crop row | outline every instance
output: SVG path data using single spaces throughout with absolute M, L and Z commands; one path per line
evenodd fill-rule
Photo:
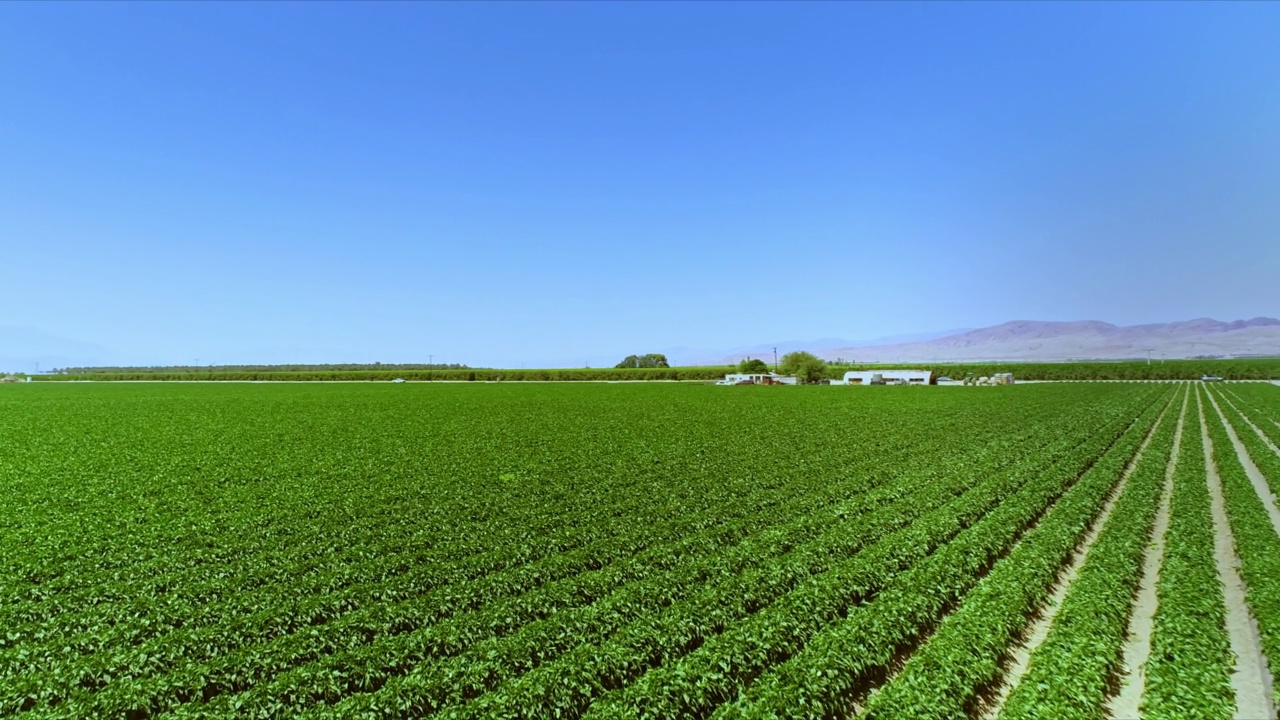
M 180 604 L 146 603 L 147 598 L 139 598 L 137 603 L 149 612 L 151 624 L 175 625 L 180 621 L 186 630 L 217 622 L 221 616 L 250 616 L 257 608 L 288 605 L 295 616 L 300 614 L 296 604 L 314 596 L 327 604 L 340 602 L 349 606 L 369 599 L 383 604 L 414 597 L 433 589 L 497 574 L 564 560 L 565 556 L 590 555 L 593 563 L 605 563 L 610 547 L 628 555 L 655 537 L 679 538 L 698 528 L 700 517 L 672 514 L 676 501 L 657 503 L 638 517 L 646 521 L 636 526 L 617 525 L 607 528 L 560 523 L 535 542 L 503 543 L 483 552 L 471 553 L 469 543 L 462 544 L 452 553 L 397 558 L 394 572 L 375 557 L 362 565 L 337 566 L 320 578 L 299 577 L 296 584 L 272 583 L 268 588 L 248 588 L 232 602 L 217 603 L 201 592 L 201 583 L 186 587 Z M 798 480 L 787 478 L 785 482 L 767 482 L 756 488 L 725 485 L 707 495 L 720 503 L 724 521 L 762 511 L 793 497 Z M 101 645 L 142 643 L 148 634 L 124 634 L 125 627 L 113 626 L 114 635 L 100 638 Z M 66 635 L 66 625 L 77 626 L 74 615 L 61 627 L 63 633 L 40 639 L 58 641 L 62 647 L 76 647 L 76 637 Z M 865 484 L 832 482 L 830 490 L 838 494 L 858 492 Z M 225 578 L 217 579 L 221 593 L 232 589 Z M 748 491 L 736 499 L 726 494 L 735 489 Z M 495 528 L 495 541 L 503 538 L 502 528 Z M 89 644 L 82 652 L 94 652 L 100 648 Z M 33 647 L 30 641 L 22 643 L 29 649 Z
M 485 695 L 478 695 L 490 685 L 486 682 L 472 688 L 478 702 L 453 714 L 473 714 L 483 716 L 577 714 L 601 692 L 626 683 L 645 668 L 675 659 L 704 642 L 736 619 L 754 614 L 811 572 L 807 568 L 815 562 L 826 563 L 856 550 L 855 545 L 840 553 L 829 552 L 773 563 L 702 591 L 688 602 L 680 603 L 631 624 L 602 644 L 578 646 L 549 665 L 542 665 Z M 392 717 L 408 706 L 414 714 L 441 710 L 440 693 L 431 689 L 443 687 L 436 672 L 416 672 L 388 684 L 380 692 L 366 696 L 355 696 L 333 708 L 334 715 L 374 712 Z M 990 501 L 991 484 L 998 480 L 986 480 L 986 487 L 978 486 L 944 508 L 919 518 L 908 528 L 904 528 L 800 586 L 824 585 L 852 569 L 874 570 L 881 575 L 893 574 L 894 566 L 887 562 L 903 534 L 929 525 L 931 518 L 954 516 L 958 502 L 975 503 L 977 513 Z M 891 525 L 880 529 L 869 528 L 866 537 L 873 537 L 895 527 Z M 489 672 L 483 662 L 475 676 L 486 677 Z M 500 666 L 489 662 L 490 671 Z M 881 522 L 893 522 L 891 516 Z
M 1044 642 L 1033 653 L 1026 673 L 1007 699 L 1000 718 L 1028 720 L 1048 714 L 1060 719 L 1105 719 L 1107 701 L 1123 668 L 1123 651 L 1146 548 L 1166 476 L 1175 460 L 1172 456 L 1177 411 L 1171 412 L 1145 451 L 1076 577 L 1072 582 Z M 1186 423 L 1185 397 L 1180 422 Z
M 149 626 L 163 625 L 163 623 L 157 623 L 157 620 L 163 620 L 163 606 L 156 607 L 161 603 L 150 603 L 150 598 L 144 597 L 138 598 L 136 615 Z M 306 606 L 301 609 L 291 603 L 283 602 L 279 604 L 283 610 L 292 611 L 287 613 L 290 619 L 295 619 L 300 618 L 307 619 L 308 624 L 317 617 L 316 615 L 298 611 L 299 610 L 306 610 Z M 209 648 L 206 652 L 216 651 L 220 646 L 214 642 L 209 642 L 201 643 L 201 638 L 197 635 L 195 642 L 183 643 L 186 647 L 182 647 L 182 651 L 194 655 L 198 655 L 198 652 L 192 653 L 191 651 L 202 647 Z M 163 656 L 157 657 L 150 655 L 146 655 L 148 651 L 156 650 L 153 648 L 143 647 L 141 656 L 144 662 L 150 660 L 152 665 L 156 665 L 165 658 Z M 34 646 L 30 643 L 23 643 L 23 647 L 19 651 L 28 654 L 24 660 L 29 659 L 29 654 L 34 650 L 38 650 L 38 646 Z M 242 623 L 235 623 L 230 630 L 234 630 L 233 637 L 243 634 L 243 627 Z M 192 615 L 194 615 L 198 618 L 197 614 L 189 615 L 184 614 L 174 614 L 191 624 Z M 50 682 L 49 674 L 41 674 L 41 682 Z M 222 611 L 229 610 L 217 605 L 211 605 L 216 610 Z M 110 629 L 114 630 L 119 628 L 120 624 L 114 622 Z M 115 666 L 123 666 L 126 670 L 130 667 L 127 661 L 123 665 L 117 664 Z M 439 566 L 434 566 L 430 570 L 439 571 Z M 234 616 L 234 612 L 224 612 L 224 615 L 230 615 Z M 326 587 L 324 591 L 332 591 L 332 584 L 330 587 Z M 378 600 L 388 600 L 386 596 L 378 598 Z M 324 602 L 329 602 L 333 598 L 325 598 Z M 183 639 L 183 635 L 179 633 L 179 637 L 174 639 Z M 183 586 L 184 591 L 189 591 L 189 588 Z M 549 539 L 554 542 L 554 538 L 539 538 L 542 539 Z M 133 641 L 138 638 L 124 638 Z M 677 495 L 677 500 L 685 500 Z M 110 660 L 104 664 L 110 666 Z M 133 615 L 133 611 L 127 618 Z M 61 624 L 57 627 L 61 630 Z M 557 547 L 555 543 L 551 546 Z M 157 618 L 158 614 L 162 618 Z M 115 639 L 119 639 L 117 634 Z M 23 661 L 21 665 L 26 665 Z M 96 609 L 101 606 L 95 606 Z M 124 626 L 128 626 L 127 622 Z
M 424 509 L 420 503 L 373 507 L 359 522 L 316 528 L 312 512 L 289 518 L 301 528 L 310 528 L 312 534 L 303 539 L 281 531 L 278 522 L 266 536 L 278 546 L 258 554 L 252 542 L 245 543 L 237 560 L 247 572 L 240 572 L 230 558 L 213 558 L 221 573 L 210 579 L 204 562 L 195 565 L 190 573 L 152 573 L 147 565 L 124 566 L 124 570 L 143 578 L 117 590 L 91 573 L 75 573 L 76 577 L 86 576 L 75 589 L 46 579 L 40 585 L 62 605 L 85 608 L 90 597 L 95 608 L 106 605 L 116 596 L 147 601 L 167 587 L 181 587 L 192 602 L 203 607 L 228 595 L 241 600 L 249 589 L 285 580 L 303 590 L 310 590 L 301 582 L 312 568 L 294 560 L 321 561 L 350 572 L 363 572 L 367 578 L 384 578 L 409 568 L 434 564 L 535 539 L 552 548 L 563 542 L 552 533 L 559 525 L 564 533 L 578 531 L 577 527 L 563 528 L 563 512 L 585 512 L 592 504 L 599 505 L 599 498 L 562 497 L 555 513 L 537 513 L 537 507 L 521 507 L 519 514 L 502 518 L 511 522 L 492 523 L 491 518 L 470 519 L 447 499 Z M 711 485 L 706 493 L 695 496 L 678 493 L 658 503 L 638 492 L 626 492 L 635 482 L 620 477 L 602 487 L 609 499 L 608 508 L 618 513 L 648 512 L 659 517 L 672 503 L 683 502 L 697 507 L 752 487 L 744 480 L 739 488 Z M 55 619 L 58 629 L 74 625 L 74 618 L 63 618 L 59 607 L 48 601 L 28 608 L 32 619 Z M 163 560 L 177 567 L 202 554 L 180 546 L 175 556 Z M 4 615 L 5 624 L 16 631 L 25 619 L 14 610 Z M 754 480 L 765 488 L 787 478 L 785 473 Z M 455 536 L 441 536 L 437 528 L 451 521 Z M 398 524 L 409 531 L 401 538 L 394 533 Z M 326 585 L 313 590 L 331 592 L 334 587 Z M 518 493 L 520 488 L 503 488 L 506 494 Z M 249 511 L 250 517 L 263 511 L 256 506 Z M 352 530 L 368 530 L 367 538 Z
M 1246 414 L 1224 393 L 1210 391 L 1210 395 L 1214 397 L 1219 408 L 1228 420 L 1236 435 L 1245 447 L 1250 458 L 1262 474 L 1273 497 L 1280 496 L 1280 455 L 1268 445 L 1269 436 L 1265 441 L 1258 433 L 1266 434 L 1265 428 L 1266 422 L 1252 413 Z M 1276 428 L 1276 435 L 1280 437 L 1280 428 Z
M 482 714 L 499 714 L 504 699 L 520 698 L 508 704 L 531 714 L 535 708 L 572 707 L 585 695 L 587 699 L 613 676 L 615 684 L 653 660 L 674 657 L 697 641 L 698 635 L 751 613 L 810 578 L 830 572 L 833 561 L 864 551 L 877 537 L 900 530 L 942 501 L 964 486 L 951 478 L 923 485 L 915 502 L 859 517 L 838 526 L 831 537 L 701 588 L 691 586 L 694 596 L 674 598 L 672 603 L 644 604 L 645 613 L 596 637 L 557 633 L 559 642 L 550 646 L 561 653 L 552 663 L 528 662 L 546 647 L 545 633 L 522 633 L 493 658 L 469 658 L 461 663 L 421 669 L 388 684 L 383 691 L 371 696 L 354 696 L 334 707 L 334 714 L 372 710 L 395 716 L 395 704 L 408 702 L 415 712 L 436 711 L 480 695 L 502 681 L 519 678 L 513 685 L 484 698 L 490 709 Z M 578 671 L 591 676 L 565 683 L 564 677 L 574 678 Z M 571 697 L 543 696 L 568 690 Z M 968 491 L 974 495 L 988 490 L 983 486 Z M 581 662 L 588 657 L 597 661 L 590 665 Z
M 551 544 L 557 552 L 545 557 L 529 557 L 539 546 L 529 546 L 517 555 L 502 550 L 474 557 L 454 570 L 447 565 L 425 566 L 414 573 L 420 583 L 376 587 L 367 591 L 374 601 L 361 611 L 344 593 L 318 593 L 312 596 L 276 598 L 257 613 L 232 614 L 233 621 L 178 629 L 136 646 L 102 638 L 102 646 L 116 651 L 95 653 L 82 662 L 60 668 L 46 661 L 43 672 L 28 674 L 29 686 L 18 686 L 17 693 L 40 701 L 77 688 L 92 691 L 124 674 L 125 679 L 140 677 L 154 669 L 170 675 L 192 666 L 200 676 L 195 688 L 186 683 L 185 692 L 206 695 L 248 680 L 245 663 L 263 651 L 257 644 L 277 638 L 300 659 L 314 657 L 352 642 L 367 642 L 370 634 L 406 632 L 459 611 L 525 593 L 551 582 L 578 577 L 585 571 L 612 567 L 617 559 L 643 552 L 647 546 L 696 538 L 702 532 L 714 543 L 728 540 L 773 516 L 757 497 L 746 497 L 740 509 L 724 507 L 726 515 L 746 515 L 753 520 L 726 530 L 719 526 L 697 528 L 698 516 L 678 516 L 679 522 L 630 525 L 627 532 L 577 548 Z M 205 663 L 208 658 L 219 658 L 212 667 Z M 227 667 L 230 677 L 216 669 Z M 791 510 L 804 511 L 803 504 Z
M 798 717 L 820 716 L 841 710 L 866 673 L 885 667 L 897 650 L 961 598 L 1060 495 L 1075 486 L 1080 476 L 1095 477 L 1103 473 L 1086 473 L 1133 423 L 1131 413 L 1044 471 L 1024 479 L 1014 492 L 1000 493 L 998 505 L 969 519 L 945 518 L 938 524 L 949 529 L 939 540 L 912 534 L 932 530 L 919 522 L 889 550 L 890 556 L 911 558 L 891 564 L 894 574 L 880 582 L 879 592 L 862 592 L 857 577 L 835 578 L 810 596 L 796 595 L 778 611 L 758 616 L 753 623 L 713 640 L 679 664 L 649 673 L 638 684 L 608 699 L 592 717 L 700 717 L 722 702 L 737 700 L 724 714 L 754 716 L 778 713 Z M 1131 456 L 1137 440 L 1116 451 Z M 1130 437 L 1140 440 L 1147 428 L 1134 428 Z M 890 564 L 873 558 L 877 565 Z
M 1063 561 L 1069 556 L 1093 518 L 1089 502 L 1095 510 L 1100 504 L 1089 483 L 1083 482 L 1061 501 L 1050 516 L 1033 530 L 982 580 L 955 613 L 945 619 L 931 639 L 909 658 L 901 672 L 868 699 L 865 715 L 870 718 L 941 718 L 961 715 L 974 703 L 979 692 L 999 678 L 1001 659 L 1047 594 Z M 1112 519 L 1131 512 L 1135 523 L 1142 524 L 1146 505 L 1163 474 L 1174 425 L 1165 409 L 1155 427 L 1150 428 L 1146 445 L 1113 509 Z M 1099 461 L 1090 474 L 1103 487 L 1119 478 L 1130 460 L 1138 433 L 1132 433 L 1127 444 Z M 1117 532 L 1113 521 L 1099 538 L 1095 550 Z M 1093 559 L 1094 569 L 1084 568 L 1077 582 L 1101 575 Z M 1058 618 L 1071 621 L 1067 602 Z M 1147 426 L 1149 414 L 1160 408 L 1154 405 L 1138 426 Z
M 239 605 L 209 602 L 209 598 L 198 596 L 183 603 L 154 602 L 151 597 L 137 597 L 138 610 L 146 609 L 146 623 L 141 634 L 122 634 L 131 624 L 111 624 L 111 633 L 102 638 L 96 628 L 88 628 L 86 634 L 88 641 L 96 642 L 98 646 L 88 645 L 86 650 L 91 651 L 114 644 L 132 644 L 140 642 L 150 634 L 159 634 L 161 629 L 173 630 L 168 625 L 182 621 L 184 631 L 201 624 L 201 618 L 219 619 L 228 616 L 244 616 L 259 608 L 276 611 L 287 610 L 285 623 L 298 623 L 298 618 L 304 618 L 308 624 L 316 618 L 316 612 L 307 612 L 305 598 L 311 594 L 325 594 L 322 602 L 334 607 L 351 606 L 352 600 L 337 591 L 349 582 L 346 568 L 361 568 L 366 565 L 378 566 L 375 559 L 357 564 L 338 566 L 339 578 L 329 576 L 318 589 L 309 583 L 296 583 L 301 586 L 295 589 L 286 583 L 281 589 L 290 593 L 283 596 L 249 592 L 236 597 Z M 448 580 L 448 575 L 440 580 L 440 572 L 449 566 L 411 557 L 403 576 L 393 583 L 385 582 L 385 573 L 374 577 L 384 578 L 384 582 L 367 585 L 366 597 L 380 603 L 394 602 L 404 597 L 416 596 L 425 590 L 423 583 L 429 588 Z M 556 537 L 556 533 L 551 533 L 546 537 L 535 537 L 533 542 L 519 549 L 525 554 L 511 559 L 511 552 L 491 551 L 487 555 L 464 557 L 469 565 L 462 565 L 462 578 L 476 578 L 476 571 L 467 571 L 468 566 L 476 568 L 475 561 L 480 560 L 480 570 L 496 571 L 522 561 L 536 560 L 536 556 L 528 553 L 539 551 L 567 552 L 573 550 L 573 544 Z M 690 498 L 675 492 L 667 498 L 667 503 L 656 505 L 649 512 L 655 519 L 633 518 L 642 520 L 640 524 L 648 532 L 659 516 L 675 516 L 685 527 L 703 520 L 696 518 L 690 520 L 672 511 L 674 506 L 693 511 L 706 497 L 722 497 L 742 490 L 731 485 L 726 487 L 713 487 L 713 493 L 702 493 L 700 498 Z M 76 626 L 73 622 L 57 626 L 61 633 L 43 639 L 47 645 L 61 648 L 74 647 L 74 642 L 69 644 L 60 640 L 65 636 L 65 625 Z M 583 528 L 578 524 L 566 526 L 565 533 L 576 533 L 579 538 L 590 538 L 600 543 L 599 531 L 592 537 L 589 531 L 595 528 Z M 19 659 L 18 665 L 25 665 L 38 646 L 24 641 L 22 650 L 27 653 L 26 659 Z M 613 523 L 612 516 L 604 516 L 603 523 L 609 527 L 625 528 L 627 526 Z M 219 583 L 232 587 L 237 577 L 219 578 Z M 246 628 L 236 628 L 237 633 L 255 637 L 251 631 L 246 633 Z M 506 556 L 506 565 L 493 565 L 494 559 L 503 560 Z M 100 610 L 102 606 L 96 605 L 85 611 L 90 612 Z M 124 609 L 123 616 L 133 615 L 132 609 Z M 303 607 L 297 607 L 298 598 L 303 598 Z M 948 446 L 942 443 L 943 453 Z M 191 592 L 184 584 L 184 591 Z
M 0 427 L 18 442 L 0 461 L 0 488 L 16 501 L 0 520 L 0 710 L 89 717 L 179 711 L 189 715 L 269 717 L 311 712 L 339 716 L 370 708 L 392 717 L 438 709 L 458 716 L 580 714 L 592 703 L 625 708 L 670 672 L 705 676 L 714 659 L 815 603 L 798 639 L 771 643 L 769 659 L 739 672 L 726 686 L 736 692 L 779 665 L 987 518 L 1005 498 L 1028 492 L 1025 483 L 1097 454 L 1163 389 L 1151 386 L 1022 387 L 1016 400 L 968 393 L 728 393 L 700 387 L 417 387 L 409 394 L 383 388 L 46 386 L 31 408 L 1 399 Z M 862 588 L 851 595 L 828 587 L 849 580 Z M 602 670 L 582 661 L 603 652 Z
M 579 644 L 601 640 L 645 615 L 684 601 L 699 588 L 725 581 L 775 558 L 808 558 L 809 562 L 796 565 L 813 572 L 826 559 L 855 549 L 875 532 L 909 520 L 911 516 L 961 489 L 960 485 L 926 484 L 934 493 L 915 492 L 884 505 L 864 515 L 851 506 L 838 514 L 859 518 L 858 522 L 836 522 L 818 537 L 800 544 L 783 533 L 765 533 L 720 553 L 672 567 L 667 571 L 621 586 L 611 593 L 586 596 L 586 601 L 528 618 L 504 616 L 501 623 L 472 622 L 463 635 L 454 636 L 443 646 L 431 631 L 390 639 L 385 643 L 327 659 L 318 666 L 305 666 L 236 701 L 249 700 L 249 708 L 279 705 L 282 691 L 289 699 L 285 709 L 326 701 L 371 688 L 351 686 L 345 668 L 361 666 L 364 677 L 371 675 L 379 685 L 412 669 L 418 677 L 430 675 L 432 681 L 416 683 L 418 692 L 439 702 L 469 694 L 464 688 L 490 687 L 505 678 L 530 669 Z M 327 678 L 322 684 L 311 680 L 316 676 Z
M 929 483 L 934 473 L 907 473 L 892 484 L 879 486 L 849 501 L 815 510 L 792 521 L 749 536 L 736 546 L 720 543 L 719 552 L 691 552 L 683 548 L 647 573 L 588 589 L 569 582 L 562 602 L 539 597 L 522 599 L 521 607 L 486 606 L 454 627 L 445 627 L 447 642 L 442 642 L 440 625 L 404 636 L 390 636 L 279 675 L 269 683 L 239 697 L 227 697 L 212 710 L 235 702 L 241 714 L 269 714 L 283 709 L 292 712 L 315 703 L 331 702 L 348 694 L 373 690 L 427 661 L 442 665 L 441 674 L 458 679 L 488 661 L 487 677 L 494 679 L 513 670 L 527 669 L 554 656 L 568 642 L 580 643 L 605 635 L 642 614 L 679 601 L 700 586 L 737 575 L 770 558 L 786 554 L 820 558 L 848 550 L 842 544 L 852 526 L 842 518 L 887 518 L 906 523 L 911 515 L 963 489 L 959 481 Z M 1017 450 L 1013 444 L 1002 442 L 991 448 L 994 458 L 1004 463 Z M 941 492 L 925 494 L 917 483 Z
M 1221 479 L 1226 510 L 1240 563 L 1240 570 L 1246 585 L 1246 600 L 1256 621 L 1262 651 L 1268 658 L 1280 658 L 1280 535 L 1243 467 L 1214 404 L 1205 403 L 1213 458 Z M 1280 669 L 1273 666 L 1273 689 Z M 1268 449 L 1255 447 L 1255 453 Z
M 843 514 L 857 513 L 878 503 L 897 503 L 905 487 L 883 484 L 848 499 L 814 493 L 777 508 L 756 508 L 740 520 L 658 544 L 628 558 L 577 565 L 579 571 L 548 582 L 499 595 L 467 594 L 463 587 L 379 606 L 376 614 L 352 612 L 327 625 L 322 633 L 296 633 L 220 657 L 212 664 L 202 664 L 139 684 L 153 711 L 195 695 L 207 700 L 216 695 L 211 711 L 234 702 L 239 715 L 270 714 L 377 688 L 389 678 L 429 659 L 452 656 L 482 639 L 508 634 L 520 626 L 566 610 L 593 603 L 628 583 L 645 582 L 666 593 L 674 571 L 689 569 L 685 580 L 694 583 L 734 570 L 735 564 L 783 552 L 832 524 Z M 688 557 L 706 557 L 695 570 L 683 564 Z M 114 693 L 97 696 L 94 707 L 101 709 Z M 714 553 L 730 547 L 741 550 L 723 558 Z M 136 700 L 140 689 L 135 683 L 128 695 Z M 241 696 L 226 695 L 249 690 Z
M 438 543 L 447 536 L 451 552 L 473 543 L 474 547 L 494 548 L 496 543 L 532 537 L 541 538 L 543 529 L 529 522 L 552 518 L 532 516 L 523 504 L 517 504 L 518 514 L 508 515 L 505 519 L 521 521 L 500 524 L 496 527 L 483 528 L 487 519 L 474 520 L 459 506 L 455 493 L 440 499 L 431 496 L 429 506 L 420 501 L 426 498 L 409 494 L 409 505 L 385 505 L 380 503 L 363 510 L 359 516 L 341 524 L 317 526 L 315 507 L 307 508 L 308 512 L 289 515 L 255 533 L 249 533 L 243 542 L 233 547 L 202 548 L 194 544 L 177 546 L 172 556 L 156 555 L 153 542 L 145 542 L 155 526 L 146 524 L 129 529 L 129 542 L 121 544 L 127 551 L 136 546 L 149 554 L 149 562 L 128 564 L 119 562 L 120 547 L 113 545 L 112 552 L 104 556 L 83 553 L 76 549 L 64 563 L 57 558 L 31 556 L 31 567 L 62 568 L 65 572 L 51 576 L 48 569 L 43 570 L 38 585 L 32 585 L 49 596 L 44 604 L 31 606 L 31 618 L 55 618 L 62 610 L 51 601 L 72 606 L 80 604 L 91 595 L 95 604 L 102 604 L 113 597 L 111 585 L 101 580 L 117 579 L 120 571 L 129 572 L 135 579 L 120 597 L 136 597 L 178 586 L 188 589 L 192 577 L 173 573 L 174 568 L 193 567 L 196 572 L 208 572 L 205 565 L 214 564 L 220 572 L 236 576 L 238 590 L 253 586 L 259 581 L 253 574 L 245 575 L 234 566 L 236 562 L 246 565 L 250 573 L 281 570 L 272 577 L 307 569 L 288 564 L 302 550 L 304 556 L 318 555 L 323 547 L 329 547 L 328 561 L 350 559 L 353 566 L 376 565 L 374 559 L 389 563 L 405 560 L 414 565 L 431 561 L 419 555 L 434 537 Z M 627 471 L 607 480 L 603 487 L 584 488 L 594 492 L 567 494 L 561 498 L 561 511 L 576 512 L 580 508 L 585 512 L 605 500 L 608 505 L 616 506 L 618 497 L 626 498 L 631 506 L 624 504 L 614 509 L 626 515 L 646 500 L 652 505 L 652 498 L 628 489 L 636 487 L 635 471 L 653 471 L 641 466 L 618 468 Z M 109 491 L 116 485 L 128 485 L 136 481 L 127 472 L 131 469 L 114 462 L 117 453 L 123 453 L 125 449 L 111 444 L 106 455 L 100 454 L 92 458 L 96 470 L 123 477 L 112 477 L 112 483 L 102 489 Z M 871 432 L 891 440 L 877 447 L 877 453 L 888 463 L 901 456 L 911 444 L 886 431 L 882 421 L 867 428 Z M 150 470 L 161 476 L 154 479 L 146 476 L 144 467 L 137 475 L 137 481 L 164 484 L 183 480 L 180 469 L 161 466 Z M 631 439 L 623 432 L 617 443 L 603 437 L 594 443 L 599 453 L 607 453 L 616 448 L 620 459 L 630 456 L 627 446 Z M 371 449 L 384 457 L 390 456 L 398 462 L 410 462 L 412 458 L 395 458 L 407 452 L 402 444 L 383 442 Z M 277 463 L 266 463 L 266 467 L 255 468 L 258 472 L 294 473 L 289 452 Z M 706 466 L 671 468 L 701 472 L 717 479 L 703 487 L 714 491 L 721 482 L 714 463 Z M 7 627 L 15 628 L 25 619 L 0 606 L 0 616 Z M 527 479 L 523 473 L 512 473 L 517 485 L 501 488 L 504 495 L 519 494 Z M 207 522 L 196 524 L 191 535 L 207 538 L 214 532 Z M 257 504 L 242 514 L 247 522 L 260 518 L 264 508 Z M 434 530 L 447 521 L 461 534 L 444 536 Z M 269 447 L 253 446 L 254 453 L 272 457 L 276 442 Z M 204 460 L 218 466 L 233 464 L 229 458 L 215 457 Z M 405 557 L 398 557 L 399 543 L 416 553 Z M 257 553 L 262 548 L 281 555 L 281 561 Z M 686 494 L 685 501 L 698 502 L 703 499 L 703 493 Z M 82 529 L 95 535 L 103 529 L 82 524 Z M 819 453 L 806 458 L 809 465 L 822 460 Z M 398 525 L 410 530 L 405 537 L 397 537 Z M 461 523 L 486 532 L 468 533 Z M 470 467 L 463 466 L 452 469 L 461 473 L 473 472 Z M 171 453 L 181 456 L 187 448 L 170 448 Z M 304 488 L 308 495 L 317 490 L 315 482 Z M 62 448 L 69 455 L 77 454 L 82 449 Z M 8 601 L 15 593 L 6 591 L 0 600 Z M 715 449 L 699 447 L 696 454 L 700 459 L 704 451 Z M 369 531 L 367 540 L 363 541 L 358 531 Z M 37 475 L 46 468 L 33 468 L 30 473 Z M 676 443 L 674 449 L 681 450 L 688 443 Z M 504 531 L 514 534 L 512 538 L 503 539 Z M 754 482 L 771 479 L 767 473 L 764 478 L 754 478 Z M 321 433 L 314 441 L 328 441 Z M 77 595 L 75 589 L 84 590 L 85 597 Z M 298 448 L 298 455 L 306 455 L 305 448 Z M 218 520 L 225 522 L 235 518 L 224 516 Z M 201 518 L 187 517 L 184 521 L 197 521 Z M 202 603 L 211 599 L 202 596 L 197 599 Z M 116 577 L 104 577 L 102 573 L 114 573 Z M 44 547 L 41 543 L 33 543 L 34 548 Z M 935 449 L 931 444 L 923 450 Z M 144 542 L 136 542 L 138 534 Z M 767 469 L 771 463 L 761 465 Z
M 1251 415 L 1256 415 L 1260 427 L 1266 432 L 1273 431 L 1280 428 L 1280 387 L 1270 383 L 1236 383 L 1224 388 L 1223 392 L 1238 400 L 1243 401 L 1251 411 Z
M 1144 667 L 1145 686 L 1141 705 L 1143 717 L 1158 720 L 1186 719 L 1224 720 L 1233 716 L 1234 696 L 1229 677 L 1234 661 L 1226 629 L 1226 609 L 1214 553 L 1214 530 L 1203 441 L 1203 415 L 1197 392 L 1191 396 L 1175 470 L 1169 520 L 1157 588 L 1157 607 L 1152 620 L 1150 653 Z

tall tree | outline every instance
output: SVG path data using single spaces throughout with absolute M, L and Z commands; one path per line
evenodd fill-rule
M 641 367 L 660 368 L 669 368 L 670 366 L 667 359 L 664 354 L 653 353 L 644 355 L 641 359 Z
M 667 358 L 662 354 L 651 353 L 640 356 L 634 355 L 629 355 L 614 367 L 618 368 L 670 368 Z
M 780 369 L 783 374 L 796 376 L 802 383 L 815 383 L 823 378 L 827 363 L 811 353 L 803 351 L 795 351 L 782 356 L 780 363 Z

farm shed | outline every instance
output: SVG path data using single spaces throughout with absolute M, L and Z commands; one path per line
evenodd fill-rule
M 849 385 L 866 385 L 871 383 L 873 376 L 878 375 L 888 384 L 935 385 L 937 382 L 932 371 L 924 370 L 886 369 L 870 371 L 847 371 L 841 380 L 832 380 L 832 384 Z
M 752 384 L 763 385 L 770 385 L 779 384 L 792 385 L 797 384 L 797 378 L 790 376 L 782 376 L 771 372 L 769 373 L 734 373 L 726 374 L 725 379 L 716 383 L 720 385 Z

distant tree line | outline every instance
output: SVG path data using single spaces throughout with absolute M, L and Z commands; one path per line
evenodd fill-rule
M 569 381 L 580 380 L 615 381 L 662 380 L 715 381 L 732 372 L 769 372 L 767 363 L 754 359 L 744 364 L 722 366 L 543 369 L 487 369 L 445 365 L 439 367 L 390 365 L 358 366 L 371 369 L 346 369 L 347 365 L 311 366 L 319 369 L 283 370 L 277 368 L 306 366 L 232 366 L 151 368 L 91 368 L 92 372 L 80 373 L 61 371 L 57 374 L 33 376 L 38 381 L 77 380 L 267 380 L 285 381 L 350 380 L 388 381 L 398 377 L 419 381 Z M 1035 363 L 836 364 L 810 360 L 804 354 L 796 358 L 783 357 L 779 369 L 785 374 L 796 374 L 810 381 L 839 378 L 848 370 L 872 370 L 888 368 L 923 369 L 959 380 L 970 374 L 976 377 L 1009 371 L 1022 380 L 1192 380 L 1212 374 L 1228 380 L 1259 380 L 1280 379 L 1280 358 L 1176 360 L 1148 364 L 1144 361 Z
M 123 374 L 132 375 L 155 374 L 224 373 L 256 373 L 301 372 L 326 373 L 331 372 L 437 370 L 468 370 L 469 366 L 455 363 L 417 364 L 376 363 L 312 364 L 236 365 L 219 365 L 199 366 L 191 365 L 169 366 L 124 366 L 74 367 L 55 369 L 53 373 L 82 375 L 99 374 Z
M 251 372 L 213 372 L 206 370 L 166 373 L 122 373 L 66 374 L 36 376 L 38 380 L 50 381 L 99 380 L 105 381 L 136 380 L 291 381 L 390 381 L 397 378 L 413 381 L 490 381 L 577 381 L 718 380 L 731 371 L 732 367 L 692 367 L 688 368 L 621 368 L 521 369 L 472 369 L 345 371 Z

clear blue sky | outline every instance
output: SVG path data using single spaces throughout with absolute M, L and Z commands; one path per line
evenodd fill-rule
M 161 364 L 192 362 L 450 361 L 492 366 L 575 364 L 682 346 L 711 349 L 810 338 L 858 339 L 1028 319 L 1145 322 L 1280 314 L 1280 4 L 1036 3 L 563 3 L 243 3 L 0 3 L 0 325 L 96 347 L 103 361 Z

